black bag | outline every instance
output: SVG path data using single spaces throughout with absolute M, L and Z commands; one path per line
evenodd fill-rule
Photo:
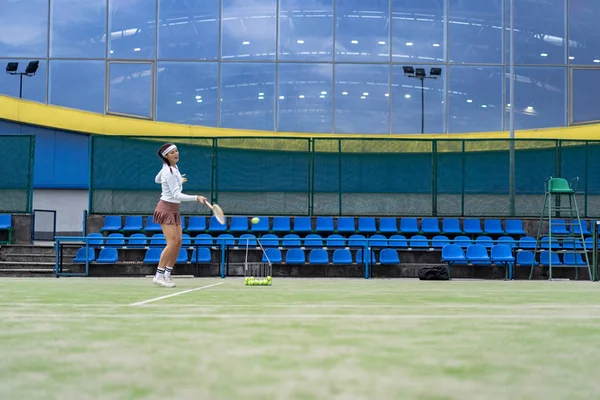
M 446 266 L 437 266 L 435 267 L 424 267 L 419 270 L 418 274 L 419 280 L 448 280 L 450 279 L 447 268 Z

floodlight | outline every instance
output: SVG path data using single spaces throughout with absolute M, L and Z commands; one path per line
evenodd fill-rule
M 28 75 L 34 75 L 36 72 L 39 66 L 39 61 L 31 61 L 28 65 L 25 72 Z
M 409 66 L 404 66 L 403 69 L 405 74 L 414 74 L 414 72 L 415 72 L 413 67 Z
M 430 73 L 431 76 L 441 76 L 442 70 L 441 68 L 431 68 Z
M 418 77 L 425 77 L 426 75 L 425 69 L 423 68 L 417 68 L 415 71 L 415 75 Z
M 6 67 L 6 72 L 9 73 L 16 73 L 16 72 L 18 68 L 18 62 L 9 62 Z

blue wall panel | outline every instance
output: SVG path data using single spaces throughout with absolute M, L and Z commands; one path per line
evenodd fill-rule
M 34 167 L 34 189 L 89 189 L 89 135 L 50 129 L 0 120 L 0 135 L 11 134 L 36 135 L 36 141 Z

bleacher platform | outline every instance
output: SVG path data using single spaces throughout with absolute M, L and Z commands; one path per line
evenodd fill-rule
M 581 254 L 568 253 L 570 249 L 583 247 L 582 241 L 571 238 L 549 240 L 545 237 L 537 254 L 533 254 L 536 244 L 537 220 L 487 218 L 383 217 L 337 217 L 327 216 L 309 217 L 261 216 L 258 224 L 251 224 L 251 216 L 231 216 L 223 226 L 213 216 L 183 216 L 183 245 L 177 262 L 179 274 L 187 272 L 196 275 L 217 275 L 221 261 L 221 247 L 225 246 L 226 276 L 243 274 L 237 266 L 244 261 L 246 247 L 248 243 L 250 262 L 267 262 L 256 240 L 266 249 L 267 256 L 275 265 L 274 274 L 293 276 L 365 276 L 364 251 L 370 249 L 370 276 L 415 276 L 419 266 L 444 264 L 472 269 L 468 276 L 479 277 L 508 277 L 509 267 L 530 267 L 532 258 L 542 266 L 548 265 L 548 250 L 551 245 L 563 252 L 559 255 L 554 253 L 553 265 L 576 266 L 581 265 Z M 110 271 L 117 271 L 119 265 L 146 266 L 145 271 L 151 271 L 158 262 L 162 249 L 166 243 L 159 226 L 148 216 L 90 215 L 87 222 L 89 243 L 88 262 L 94 265 L 111 266 Z M 582 220 L 586 248 L 592 248 L 589 220 Z M 78 251 L 73 263 L 86 263 L 86 252 L 83 246 Z

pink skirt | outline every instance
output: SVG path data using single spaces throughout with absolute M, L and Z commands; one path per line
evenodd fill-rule
M 162 225 L 164 224 L 169 225 L 182 225 L 181 217 L 179 213 L 179 203 L 173 203 L 160 200 L 156 207 L 153 215 L 153 219 L 155 223 Z

